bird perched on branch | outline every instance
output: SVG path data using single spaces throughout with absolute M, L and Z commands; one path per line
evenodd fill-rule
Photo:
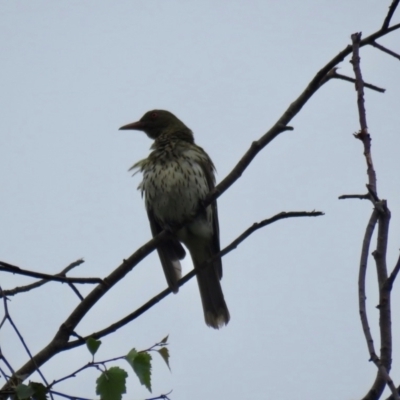
M 201 201 L 215 185 L 214 166 L 210 158 L 204 150 L 195 144 L 192 131 L 172 113 L 164 110 L 155 110 L 147 112 L 139 121 L 121 127 L 120 130 L 143 130 L 154 142 L 151 147 L 151 153 L 147 158 L 136 163 L 131 169 L 137 169 L 143 173 L 143 180 L 139 186 L 145 197 L 145 203 L 153 237 L 166 228 L 170 233 L 157 249 L 168 285 L 174 293 L 178 292 L 178 281 L 181 277 L 181 266 L 179 261 L 185 257 L 185 251 L 181 243 L 189 250 L 194 266 L 197 271 L 197 279 L 203 307 L 206 325 L 218 329 L 229 322 L 230 317 L 220 284 L 222 276 L 222 263 L 220 258 L 208 264 L 204 263 L 220 250 L 218 214 L 216 201 L 204 209 L 193 220 L 193 215 L 200 210 Z M 175 227 L 187 221 L 191 221 L 174 233 L 170 232 Z

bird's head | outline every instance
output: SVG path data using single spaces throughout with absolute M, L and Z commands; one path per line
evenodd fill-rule
M 175 132 L 181 130 L 189 130 L 182 121 L 181 121 L 174 115 L 170 112 L 165 110 L 153 110 L 145 113 L 139 121 L 128 124 L 123 126 L 118 129 L 121 130 L 137 130 L 144 131 L 147 135 L 149 137 L 153 139 L 157 139 L 161 134 L 169 132 Z

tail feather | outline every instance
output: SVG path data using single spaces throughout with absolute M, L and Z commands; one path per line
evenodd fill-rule
M 225 301 L 217 271 L 219 266 L 221 263 L 219 259 L 219 263 L 214 261 L 213 265 L 208 265 L 202 268 L 201 268 L 195 264 L 195 268 L 199 270 L 197 274 L 197 279 L 202 302 L 205 320 L 206 324 L 214 329 L 218 329 L 229 323 L 230 315 Z

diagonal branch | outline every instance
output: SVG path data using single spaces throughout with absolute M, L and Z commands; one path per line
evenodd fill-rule
M 396 278 L 400 270 L 400 255 L 395 266 L 392 272 L 385 283 L 386 287 L 387 285 L 387 290 L 392 290 L 393 285 Z
M 383 30 L 388 29 L 391 20 L 398 5 L 400 0 L 393 0 L 391 5 L 390 5 L 388 13 L 384 21 L 381 29 Z
M 100 331 L 91 334 L 68 343 L 62 351 L 77 347 L 86 343 L 86 340 L 91 337 L 97 339 L 98 339 L 114 332 L 137 318 L 167 296 L 172 293 L 170 288 L 167 288 L 130 314 L 106 328 Z M 315 217 L 325 215 L 321 212 L 314 211 L 310 212 L 282 212 L 270 218 L 254 224 L 250 227 L 217 254 L 212 257 L 205 263 L 204 267 L 211 264 L 216 258 L 220 258 L 237 248 L 239 244 L 249 237 L 253 233 L 258 230 L 279 220 L 297 217 Z M 187 282 L 196 276 L 197 270 L 193 269 L 179 281 L 179 288 Z
M 374 41 L 374 42 L 371 43 L 372 46 L 400 60 L 400 55 L 385 47 L 379 44 Z
M 327 82 L 329 72 L 345 59 L 344 58 L 352 53 L 353 45 L 348 45 L 345 49 L 340 52 L 327 63 L 314 77 L 305 89 L 295 101 L 291 103 L 287 109 L 270 130 L 263 135 L 258 141 L 253 142 L 249 149 L 230 173 L 209 193 L 204 201 L 205 206 L 209 205 L 231 186 L 242 174 L 247 167 L 255 157 L 263 148 L 280 134 L 286 128 L 288 123 L 294 118 L 307 102 L 323 84 Z M 359 42 L 359 47 L 369 45 L 375 40 L 395 30 L 400 29 L 400 23 L 389 28 L 380 30 L 372 34 Z
M 28 355 L 30 359 L 30 362 L 35 363 L 34 368 L 38 373 L 42 379 L 45 384 L 48 385 L 48 383 L 45 377 L 41 371 L 39 367 L 35 362 L 33 357 L 23 337 L 13 320 L 9 312 L 7 303 L 8 299 L 3 295 L 3 304 L 5 316 L 4 315 L 4 320 L 8 320 L 14 331 L 18 337 L 21 343 Z M 2 292 L 2 288 L 0 286 L 0 293 Z

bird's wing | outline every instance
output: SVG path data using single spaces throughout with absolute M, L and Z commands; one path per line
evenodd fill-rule
M 217 254 L 220 250 L 220 241 L 219 226 L 218 213 L 217 202 L 215 201 L 210 205 L 212 212 L 212 224 L 213 230 L 212 247 L 212 254 Z M 201 162 L 199 164 L 202 169 L 207 181 L 209 190 L 210 192 L 215 186 L 215 176 L 214 174 L 215 168 L 210 158 L 208 157 L 207 161 Z M 221 259 L 219 259 L 213 263 L 216 269 L 220 280 L 223 274 L 222 267 L 222 263 Z
M 175 293 L 177 293 L 179 288 L 178 281 L 182 276 L 182 269 L 179 260 L 185 257 L 186 253 L 179 241 L 171 235 L 171 236 L 162 241 L 157 249 L 167 282 L 171 290 Z M 156 220 L 152 211 L 147 209 L 148 217 L 153 237 L 155 236 L 163 230 Z

